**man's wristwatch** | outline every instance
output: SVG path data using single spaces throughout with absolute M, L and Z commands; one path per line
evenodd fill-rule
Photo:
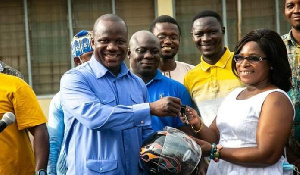
M 35 173 L 37 174 L 35 175 L 47 175 L 47 174 L 46 170 L 42 169 L 41 169 Z

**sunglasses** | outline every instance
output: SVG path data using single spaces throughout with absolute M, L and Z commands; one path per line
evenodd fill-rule
M 234 55 L 233 58 L 235 62 L 239 64 L 243 62 L 245 59 L 250 63 L 252 64 L 253 63 L 255 64 L 264 60 L 267 60 L 267 58 L 256 56 L 247 56 L 245 57 L 241 55 Z

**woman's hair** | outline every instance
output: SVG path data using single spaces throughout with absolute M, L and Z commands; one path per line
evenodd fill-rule
M 270 79 L 271 83 L 278 87 L 286 92 L 290 90 L 292 86 L 291 81 L 291 69 L 288 61 L 287 50 L 285 45 L 279 34 L 274 31 L 266 29 L 257 29 L 251 31 L 247 34 L 240 40 L 235 48 L 234 55 L 239 54 L 244 45 L 249 42 L 252 41 L 256 42 L 260 48 L 265 54 L 269 63 L 271 68 L 270 73 Z M 236 66 L 236 62 L 232 59 L 232 70 L 235 75 L 238 76 Z

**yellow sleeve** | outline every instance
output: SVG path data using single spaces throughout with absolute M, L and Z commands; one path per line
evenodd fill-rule
M 35 94 L 29 85 L 25 84 L 27 85 L 22 86 L 18 89 L 15 92 L 13 100 L 14 110 L 15 115 L 18 128 L 18 130 L 22 130 L 28 128 L 42 124 L 47 122 L 46 118 L 38 102 Z

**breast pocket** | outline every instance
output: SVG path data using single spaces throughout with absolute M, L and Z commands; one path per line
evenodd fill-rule
M 132 95 L 131 93 L 130 97 L 133 104 L 145 103 L 144 102 L 143 96 L 136 95 Z
M 105 105 L 109 105 L 113 106 L 111 105 L 116 105 L 116 103 L 115 96 L 112 94 L 100 93 L 96 93 L 97 98 L 99 99 L 101 104 Z
M 88 159 L 86 163 L 87 168 L 95 173 L 96 172 L 101 174 L 103 173 L 114 174 L 117 172 L 115 172 L 117 168 L 118 163 L 117 160 L 100 160 Z

